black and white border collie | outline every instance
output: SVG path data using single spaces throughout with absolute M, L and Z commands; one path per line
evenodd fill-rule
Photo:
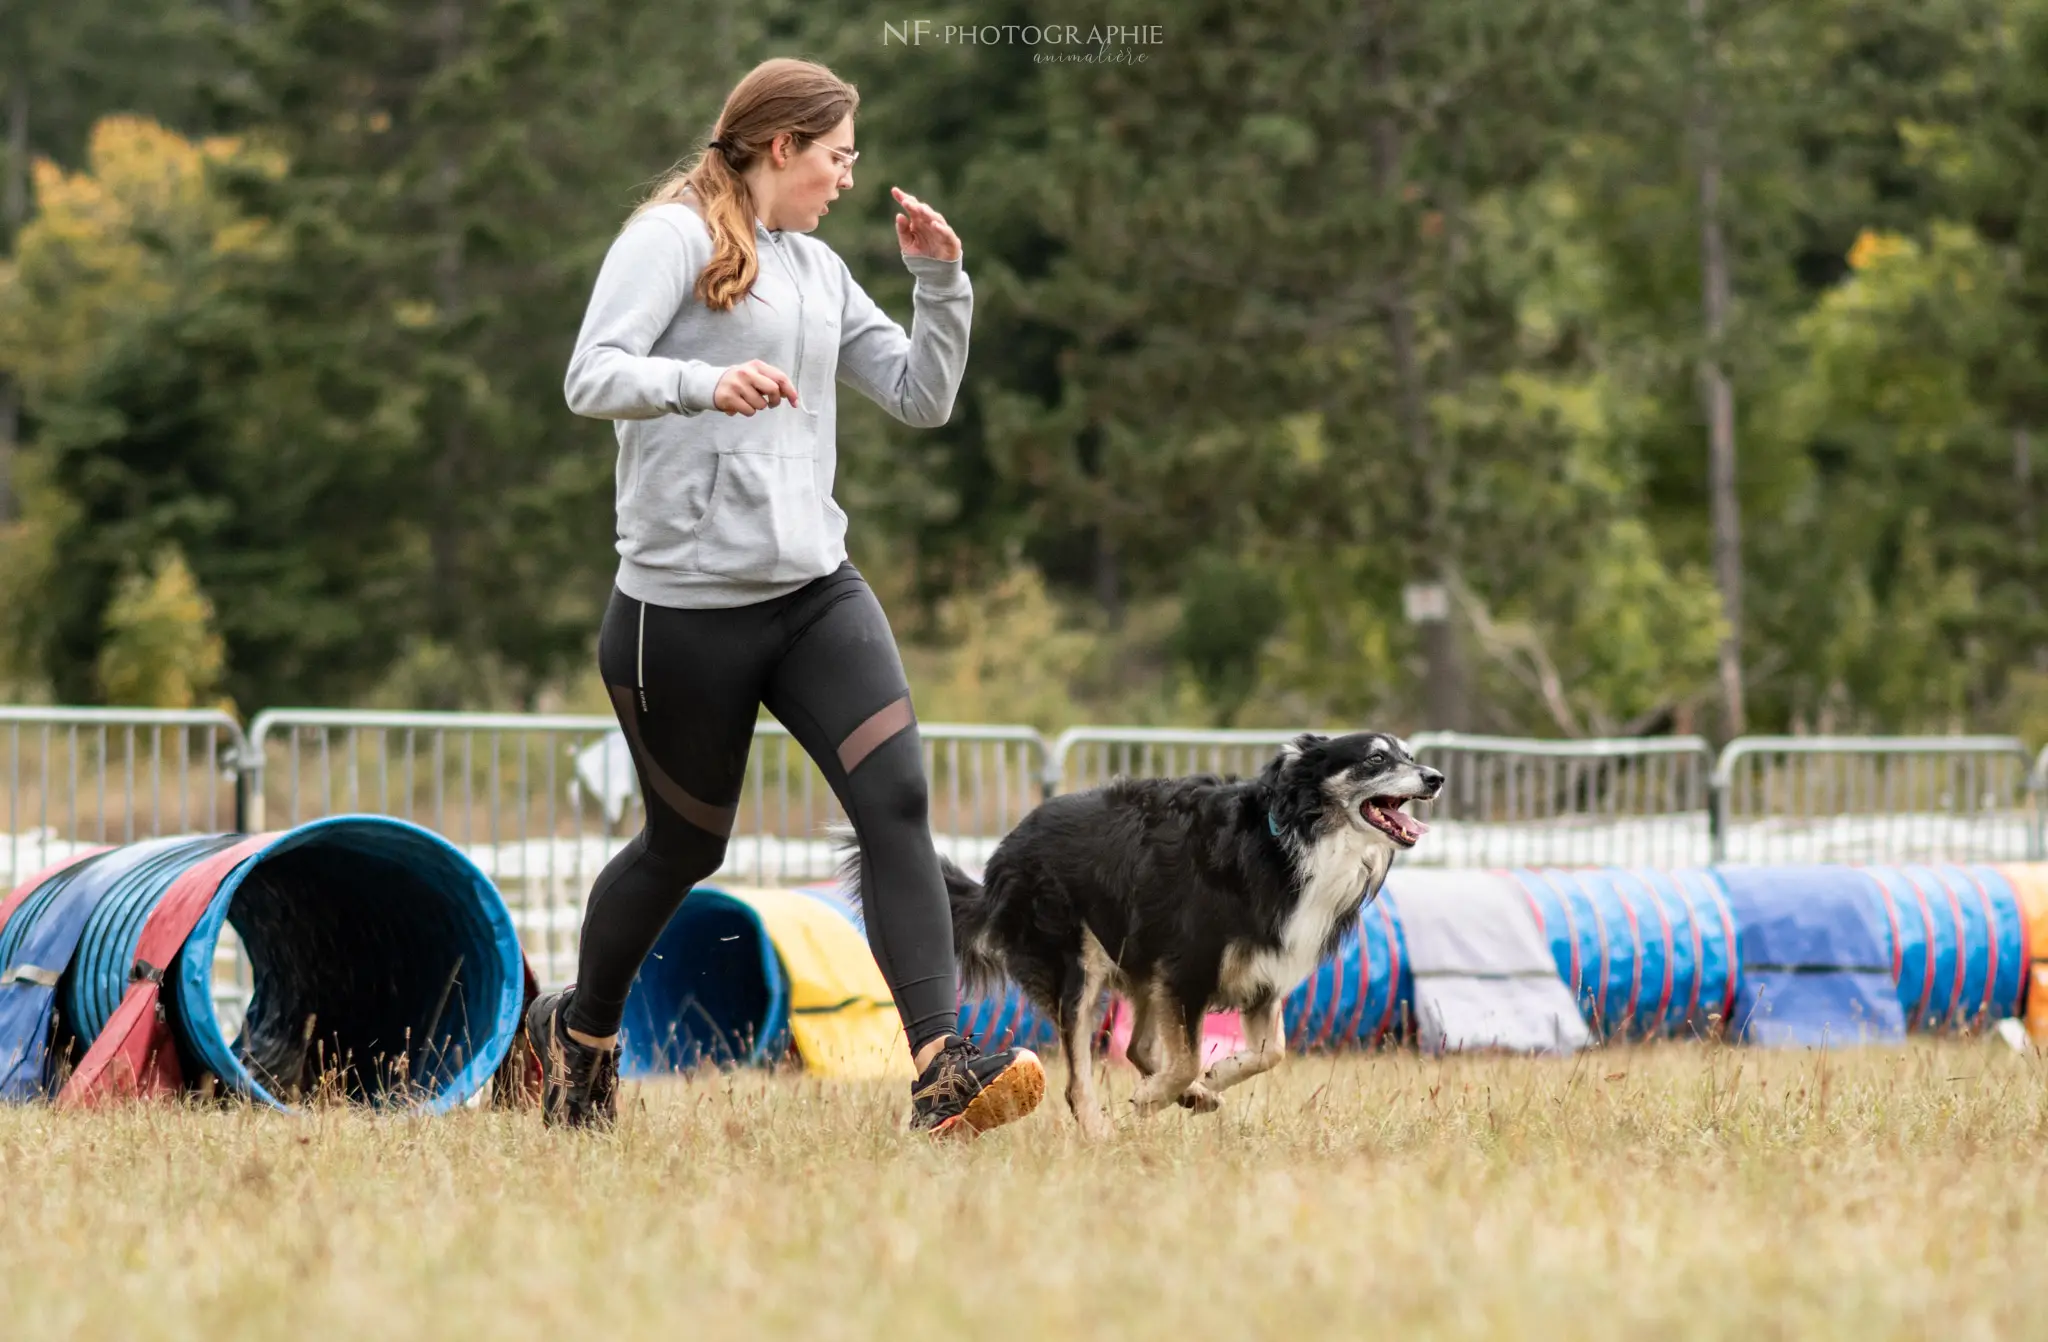
M 1254 778 L 1119 779 L 1099 788 L 1051 798 L 1031 811 L 992 853 L 980 884 L 942 858 L 964 988 L 984 994 L 1009 977 L 1057 1024 L 1068 1063 L 1067 1102 L 1087 1137 L 1104 1136 L 1109 1124 L 1095 1090 L 1091 1051 L 1105 988 L 1133 1004 L 1130 1059 L 1143 1075 L 1132 1101 L 1140 1115 L 1177 1103 L 1200 1112 L 1214 1111 L 1223 1090 L 1278 1065 L 1283 1052 L 1282 1000 L 1317 967 L 1380 889 L 1398 851 L 1412 847 L 1427 827 L 1401 808 L 1440 793 L 1443 775 L 1417 762 L 1404 742 L 1386 733 L 1362 732 L 1333 737 L 1306 733 L 1291 740 Z M 1245 1048 L 1203 1072 L 1200 1061 L 1204 1015 L 1228 1008 L 1243 1013 Z M 857 854 L 850 852 L 840 878 L 851 897 L 859 898 Z

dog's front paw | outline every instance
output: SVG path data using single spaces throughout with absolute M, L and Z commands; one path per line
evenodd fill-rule
M 1197 1113 L 1213 1113 L 1220 1108 L 1221 1096 L 1207 1088 L 1204 1084 L 1199 1081 L 1191 1084 L 1178 1098 L 1177 1102 L 1181 1107 Z

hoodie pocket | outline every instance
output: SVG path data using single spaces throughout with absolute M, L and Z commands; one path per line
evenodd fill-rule
M 826 543 L 823 513 L 812 456 L 740 450 L 718 453 L 709 504 L 698 532 L 696 570 L 729 578 L 765 582 L 794 581 L 818 576 L 825 571 Z

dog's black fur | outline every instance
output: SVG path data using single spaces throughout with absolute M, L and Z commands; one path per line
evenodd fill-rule
M 1398 849 L 1410 847 L 1425 827 L 1397 810 L 1403 802 L 1436 796 L 1443 775 L 1416 762 L 1399 738 L 1365 731 L 1333 738 L 1308 733 L 1294 739 L 1254 778 L 1121 779 L 1097 789 L 1054 797 L 1032 810 L 997 847 L 979 883 L 942 858 L 963 981 L 970 992 L 986 992 L 1008 978 L 1057 1023 L 1070 1061 L 1068 1102 L 1091 1135 L 1103 1126 L 1089 1078 L 1088 1054 L 1103 987 L 1114 988 L 1134 1004 L 1131 1059 L 1146 1075 L 1135 1101 L 1143 1113 L 1176 1101 L 1201 1111 L 1216 1108 L 1215 1092 L 1277 1063 L 1280 1001 L 1328 954 L 1379 889 Z M 1248 1049 L 1202 1076 L 1199 1063 L 1204 1015 L 1230 1007 L 1244 1012 Z M 849 852 L 841 883 L 858 900 L 858 855 Z

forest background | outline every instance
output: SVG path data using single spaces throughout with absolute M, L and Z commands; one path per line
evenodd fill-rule
M 840 500 L 854 520 L 849 544 L 895 621 L 925 720 L 1276 725 L 1352 723 L 1536 735 L 1995 730 L 2048 739 L 2048 616 L 2041 603 L 2048 480 L 2048 0 L 1320 0 L 959 6 L 507 0 L 9 0 L 0 23 L 0 701 L 605 710 L 593 645 L 613 566 L 611 426 L 568 413 L 561 378 L 595 270 L 623 218 L 662 170 L 700 150 L 732 82 L 770 54 L 818 58 L 860 87 L 856 184 L 819 232 L 906 326 L 911 285 L 889 226 L 891 184 L 931 201 L 961 233 L 977 298 L 970 368 L 950 424 L 913 431 L 842 387 Z M 1113 38 L 1054 44 L 1037 24 Z

